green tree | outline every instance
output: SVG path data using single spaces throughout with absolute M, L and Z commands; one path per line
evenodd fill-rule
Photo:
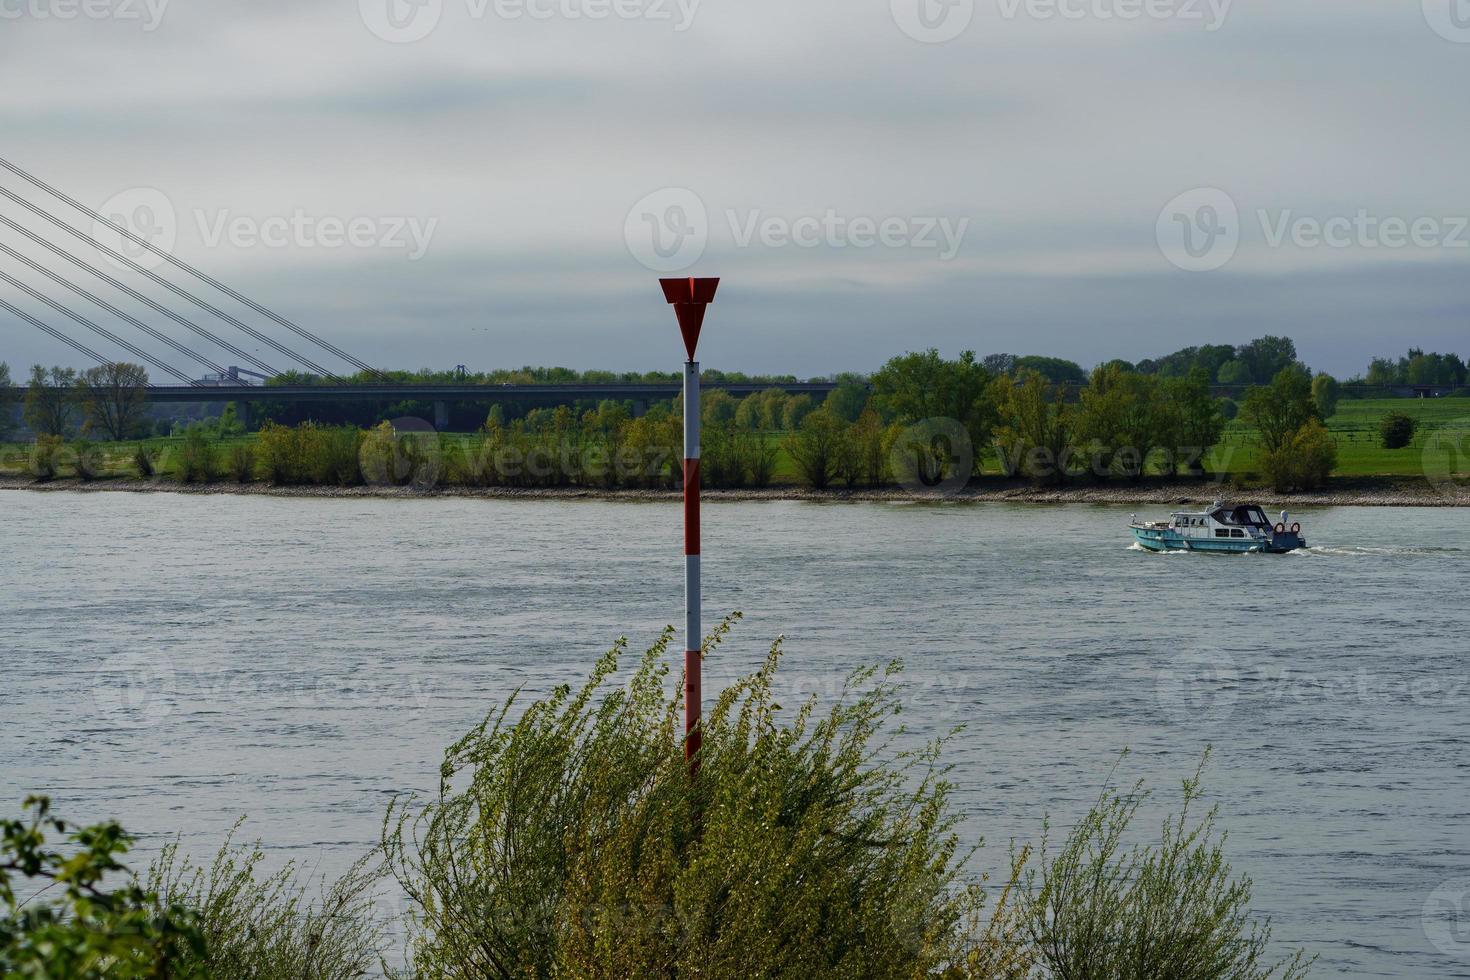
M 1235 386 L 1251 384 L 1253 380 L 1250 367 L 1244 362 L 1239 360 L 1230 360 L 1221 365 L 1215 377 L 1220 385 Z
M 984 446 L 996 421 L 995 406 L 991 391 L 994 375 L 975 358 L 974 351 L 964 351 L 957 360 L 945 360 L 935 348 L 922 352 L 911 352 L 892 359 L 872 377 L 875 407 L 883 419 L 911 424 L 933 419 L 954 419 L 965 427 L 974 446 Z
M 1227 412 L 1236 410 L 1234 403 L 1212 397 L 1209 376 L 1204 367 L 1194 367 L 1185 378 L 1167 378 L 1162 384 L 1160 395 L 1164 411 L 1173 419 L 1170 428 L 1173 438 L 1164 444 L 1172 453 L 1173 467 L 1184 466 L 1193 474 L 1203 473 L 1203 460 L 1223 436 Z
M 1316 489 L 1326 482 L 1337 465 L 1337 446 L 1327 429 L 1317 419 L 1311 419 L 1290 434 L 1280 447 L 1264 454 L 1261 459 L 1262 471 L 1278 492 Z
M 825 403 L 837 417 L 846 422 L 855 422 L 866 407 L 870 398 L 867 381 L 859 375 L 845 374 L 838 377 L 838 387 L 828 395 Z
M 10 390 L 13 383 L 11 377 L 9 366 L 6 362 L 0 362 L 0 440 L 7 438 L 13 427 L 13 414 L 14 402 Z
M 32 367 L 24 402 L 23 415 L 26 425 L 38 435 L 65 437 L 71 429 L 76 406 L 76 373 L 74 369 L 57 367 L 47 369 L 38 364 Z
M 1087 374 L 1079 365 L 1072 361 L 1054 357 L 1033 355 L 1016 358 L 1015 371 L 1033 371 L 1039 373 L 1052 383 L 1080 385 L 1087 381 Z
M 166 978 L 206 978 L 212 975 L 203 961 L 206 946 L 194 912 L 165 902 L 132 882 L 114 886 L 113 881 L 126 878 L 127 870 L 120 860 L 134 840 L 113 822 L 75 828 L 51 814 L 49 800 L 42 796 L 26 799 L 22 818 L 0 820 L 0 976 L 21 978 L 66 978 L 70 980 L 159 980 Z M 48 842 L 58 837 L 63 843 L 59 846 Z
M 1307 374 L 1295 368 L 1286 368 L 1279 371 L 1269 386 L 1252 388 L 1247 391 L 1241 411 L 1242 416 L 1256 431 L 1259 444 L 1268 453 L 1275 453 L 1305 424 L 1318 418 L 1318 411 Z
M 1340 397 L 1340 386 L 1336 379 L 1325 373 L 1319 373 L 1312 381 L 1312 394 L 1320 418 L 1325 420 L 1335 415 Z
M 1088 385 L 1081 393 L 1077 420 L 1078 438 L 1089 444 L 1095 465 L 1095 476 L 1104 477 L 1116 472 L 1135 480 L 1142 476 L 1147 458 L 1155 447 L 1167 441 L 1165 430 L 1169 423 L 1158 398 L 1159 383 L 1157 377 L 1135 373 L 1119 362 L 1110 362 L 1094 369 Z
M 793 432 L 799 430 L 807 416 L 814 411 L 814 405 L 810 396 L 805 394 L 786 397 L 783 403 L 780 426 L 784 431 Z
M 1391 412 L 1383 417 L 1380 424 L 1380 438 L 1382 447 L 1391 450 L 1404 448 L 1411 445 L 1417 432 L 1418 422 L 1412 417 L 1399 412 Z
M 1068 475 L 1076 430 L 1075 410 L 1065 403 L 1062 389 L 1049 383 L 1045 377 L 1035 371 L 1022 371 L 1015 377 L 1003 377 L 994 382 L 994 394 L 1000 421 L 994 430 L 1003 468 L 1008 475 L 1023 474 L 1039 484 L 1065 484 Z
M 1268 335 L 1240 347 L 1237 352 L 1237 358 L 1246 365 L 1250 372 L 1250 383 L 1264 384 L 1273 379 L 1281 372 L 1297 364 L 1297 352 L 1293 341 L 1289 338 Z
M 728 424 L 735 422 L 739 402 L 725 390 L 713 389 L 702 393 L 700 401 L 701 417 L 703 425 Z
M 102 432 L 114 441 L 122 441 L 130 436 L 146 409 L 149 378 L 146 369 L 139 365 L 123 362 L 112 362 L 83 371 L 76 381 L 78 393 L 85 415 L 84 430 L 90 432 Z
M 824 406 L 807 414 L 797 431 L 787 437 L 786 447 L 804 481 L 816 489 L 825 489 L 837 475 L 847 437 L 845 424 Z

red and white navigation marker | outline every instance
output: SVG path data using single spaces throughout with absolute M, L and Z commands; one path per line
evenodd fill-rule
M 677 278 L 660 280 L 666 299 L 674 308 L 688 356 L 684 369 L 684 456 L 683 467 L 686 587 L 685 702 L 686 757 L 693 773 L 697 771 L 697 756 L 701 743 L 700 725 L 702 710 L 702 640 L 700 550 L 700 369 L 695 354 L 707 307 L 714 299 L 719 283 L 718 278 Z

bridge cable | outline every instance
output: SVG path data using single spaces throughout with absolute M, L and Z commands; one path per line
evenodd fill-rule
M 161 333 L 78 285 L 52 272 L 0 242 L 0 250 L 25 265 L 32 270 L 69 289 L 173 349 L 221 375 L 229 375 L 227 369 L 185 347 L 166 335 Z
M 183 326 L 204 339 L 220 347 L 269 374 L 280 374 L 277 370 L 241 349 L 159 304 L 93 265 L 48 241 L 0 214 L 0 223 L 21 234 L 34 243 L 45 248 L 63 259 L 103 280 L 135 300 L 148 306 L 156 312 Z M 81 288 L 67 282 L 74 291 Z
M 366 373 L 383 377 L 382 373 L 330 343 L 239 293 L 180 259 L 160 249 L 55 188 L 1 157 L 0 166 L 68 204 L 97 221 L 104 224 L 183 271 L 201 280 L 303 338 L 352 364 Z
M 84 354 L 93 358 L 101 365 L 105 366 L 112 363 L 109 359 L 31 316 L 4 300 L 0 298 L 0 306 L 51 336 Z
M 98 241 L 5 188 L 0 186 L 0 195 L 24 207 L 64 231 L 118 260 L 133 270 L 178 296 L 211 313 L 255 339 L 328 379 L 342 383 L 342 379 L 320 365 L 300 355 L 213 305 L 150 271 L 120 252 Z
M 107 339 L 140 358 L 189 385 L 197 385 L 198 381 L 158 360 L 139 348 L 89 320 L 52 300 L 1 270 L 0 279 L 92 331 Z

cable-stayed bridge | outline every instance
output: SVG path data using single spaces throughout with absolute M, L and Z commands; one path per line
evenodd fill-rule
M 103 365 L 119 359 L 90 347 L 98 337 L 187 388 L 210 387 L 196 378 L 200 372 L 180 369 L 176 364 L 192 362 L 217 375 L 238 375 L 202 350 L 220 349 L 252 375 L 267 381 L 283 373 L 272 362 L 307 371 L 335 385 L 345 384 L 340 372 L 364 378 L 384 378 L 376 369 L 314 333 L 170 253 L 10 161 L 0 157 L 0 205 L 0 227 L 11 242 L 0 241 L 0 280 L 29 300 L 30 312 L 15 302 L 0 297 L 0 310 Z M 122 269 L 185 305 L 187 316 L 162 304 L 97 264 L 99 258 Z M 128 250 L 169 274 L 164 275 L 72 223 L 78 216 L 115 235 Z M 120 302 L 137 303 L 162 319 L 150 324 L 119 307 Z M 221 308 L 230 300 L 245 307 L 259 327 Z M 191 335 L 187 344 L 157 328 L 164 320 Z M 14 245 L 28 245 L 47 253 L 45 265 L 25 255 Z M 239 345 L 247 340 L 270 352 L 259 357 Z M 41 202 L 16 192 L 21 183 L 40 193 Z M 12 272 L 42 277 L 46 284 L 27 283 Z M 17 218 L 40 224 L 41 233 L 25 226 Z M 135 331 L 157 346 L 139 346 Z M 290 335 L 284 342 L 267 329 Z

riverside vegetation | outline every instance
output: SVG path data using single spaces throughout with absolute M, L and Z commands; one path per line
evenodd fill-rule
M 847 375 L 822 403 L 774 388 L 738 400 L 716 389 L 703 399 L 702 481 L 711 489 L 773 486 L 873 488 L 990 475 L 1050 486 L 1217 476 L 1286 492 L 1319 488 L 1333 475 L 1415 475 L 1418 461 L 1411 450 L 1421 419 L 1456 416 L 1456 398 L 1433 403 L 1395 402 L 1379 439 L 1371 436 L 1383 404 L 1344 396 L 1348 389 L 1326 374 L 1313 375 L 1298 361 L 1289 339 L 1268 337 L 1244 346 L 1191 348 L 1157 362 L 1106 362 L 1090 373 L 1055 358 L 943 358 L 934 350 L 895 357 L 870 378 Z M 318 418 L 294 419 L 298 406 L 269 408 L 282 418 L 249 435 L 230 405 L 217 419 L 177 428 L 172 437 L 118 442 L 144 422 L 146 373 L 132 365 L 109 365 L 83 373 L 33 368 L 23 414 L 38 438 L 29 452 L 12 451 L 0 469 L 25 469 L 38 480 L 127 476 L 143 479 L 326 486 L 385 485 L 492 487 L 670 488 L 681 478 L 680 401 L 656 403 L 636 418 L 631 401 L 537 408 L 513 419 L 497 404 L 476 434 L 433 435 L 426 425 L 332 423 L 344 406 L 321 405 Z M 1413 351 L 1398 363 L 1374 361 L 1375 378 L 1465 380 L 1459 358 Z M 1251 382 L 1237 400 L 1212 396 L 1211 386 L 1226 378 Z M 65 442 L 79 415 L 84 435 L 106 435 L 111 443 Z M 426 406 L 405 403 L 390 410 L 407 415 Z M 526 373 L 530 381 L 563 379 Z
M 992 475 L 1055 486 L 1216 475 L 1264 482 L 1279 490 L 1314 489 L 1329 479 L 1345 446 L 1354 472 L 1410 472 L 1418 457 L 1388 452 L 1413 443 L 1386 441 L 1370 455 L 1356 444 L 1360 424 L 1345 417 L 1329 429 L 1306 377 L 1287 369 L 1272 384 L 1249 391 L 1240 405 L 1212 397 L 1202 376 L 1162 380 L 1104 365 L 1074 399 L 1037 373 L 991 379 L 979 375 L 960 397 L 909 399 L 878 390 L 844 402 L 841 389 L 821 404 L 774 389 L 738 401 L 722 391 L 709 392 L 703 403 L 702 481 L 707 488 L 791 486 L 855 488 L 942 481 L 956 475 Z M 70 476 L 83 480 L 129 477 L 199 484 L 264 482 L 279 486 L 389 486 L 671 488 L 680 480 L 681 438 L 679 403 L 658 404 L 636 419 L 623 402 L 608 401 L 579 414 L 567 406 L 534 410 L 508 423 L 495 411 L 477 434 L 440 434 L 383 423 L 370 429 L 305 422 L 291 426 L 270 422 L 247 434 L 232 413 L 186 427 L 176 437 L 102 444 L 46 434 L 0 458 L 0 466 L 44 481 Z M 933 353 L 916 357 L 960 374 L 971 368 L 963 362 L 941 362 Z
M 784 709 L 775 696 L 782 651 L 778 640 L 760 670 L 722 692 L 707 717 L 698 775 L 692 779 L 683 754 L 681 685 L 668 667 L 668 630 L 624 673 L 625 640 L 600 659 L 586 681 L 522 708 L 513 697 L 447 750 L 434 796 L 397 800 L 386 814 L 381 845 L 338 880 L 311 897 L 290 866 L 270 876 L 260 871 L 261 851 L 229 841 L 209 866 L 195 866 L 170 847 L 143 875 L 128 876 L 121 862 L 132 841 L 116 823 L 75 829 L 50 814 L 46 800 L 28 800 L 21 818 L 0 822 L 0 968 L 4 976 L 91 978 L 351 978 L 374 972 L 420 978 L 481 977 L 775 976 L 1190 980 L 1260 980 L 1303 977 L 1311 963 L 1300 953 L 1269 957 L 1270 926 L 1250 914 L 1251 882 L 1230 869 L 1213 809 L 1202 812 L 1199 772 L 1183 781 L 1180 807 L 1151 841 L 1133 826 L 1146 790 L 1109 787 L 1062 841 L 1012 849 L 1010 881 L 989 884 L 966 871 L 973 849 L 959 839 L 944 737 L 913 751 L 893 750 L 905 694 L 899 663 L 852 674 L 835 704 L 824 707 L 814 698 Z M 407 896 L 403 922 L 381 915 L 389 889 Z M 732 616 L 706 642 L 711 653 L 730 629 Z M 407 937 L 406 949 L 389 951 L 395 928 Z

